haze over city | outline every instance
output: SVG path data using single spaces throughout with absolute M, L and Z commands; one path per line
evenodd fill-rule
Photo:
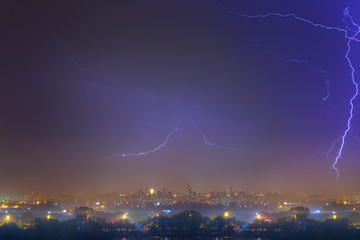
M 197 192 L 223 191 L 231 186 L 235 189 L 256 192 L 336 193 L 359 192 L 360 146 L 359 99 L 355 96 L 359 73 L 359 42 L 360 5 L 354 1 L 300 1 L 211 1 L 137 1 L 5 1 L 0 2 L 1 53 L 0 124 L 1 194 L 25 193 L 34 190 L 47 193 L 130 192 L 146 187 L 167 188 L 183 193 L 189 183 Z

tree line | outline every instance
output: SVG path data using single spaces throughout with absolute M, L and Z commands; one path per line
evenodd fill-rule
M 75 218 L 65 221 L 59 221 L 55 219 L 38 218 L 33 221 L 29 225 L 23 226 L 12 223 L 5 224 L 0 227 L 0 239 L 9 240 L 25 239 L 34 240 L 50 239 L 57 240 L 87 239 L 92 240 L 112 240 L 122 238 L 147 238 L 158 237 L 189 238 L 206 237 L 204 238 L 223 237 L 264 238 L 274 240 L 292 239 L 296 240 L 305 239 L 340 239 L 344 240 L 351 239 L 360 239 L 360 230 L 355 227 L 350 220 L 345 218 L 329 219 L 322 221 L 318 221 L 308 218 L 308 209 L 299 207 L 290 210 L 291 215 L 287 217 L 281 218 L 270 222 L 258 219 L 251 223 L 235 219 L 236 218 L 224 215 L 211 218 L 203 216 L 198 212 L 190 210 L 184 211 L 172 216 L 166 216 L 158 215 L 142 222 L 132 223 L 127 219 L 120 219 L 112 221 L 89 215 L 92 212 L 83 208 L 77 213 Z

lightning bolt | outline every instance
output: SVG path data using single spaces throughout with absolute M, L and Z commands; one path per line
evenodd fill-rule
M 91 53 L 91 54 L 95 53 L 93 52 L 86 51 L 76 58 L 74 55 L 74 53 L 64 44 L 60 44 L 60 46 L 64 51 L 66 56 L 74 66 L 76 68 L 80 70 L 81 71 L 103 78 L 105 77 L 104 75 L 96 71 L 94 71 L 85 67 L 84 67 L 78 63 L 78 60 L 82 57 Z
M 75 68 L 86 73 L 94 75 L 102 78 L 103 79 L 111 80 L 110 78 L 105 75 L 101 73 L 88 68 L 83 67 L 79 62 L 80 59 L 88 55 L 96 54 L 100 52 L 100 50 L 92 51 L 83 51 L 80 55 L 76 56 L 74 53 L 67 45 L 63 44 L 59 44 L 59 45 L 64 51 L 67 58 L 68 58 Z M 109 84 L 99 83 L 95 83 L 90 81 L 84 80 L 60 80 L 57 82 L 62 83 L 77 83 L 90 86 L 91 87 L 102 88 L 107 87 L 111 87 L 111 85 Z M 157 96 L 149 93 L 141 89 L 137 88 L 134 89 L 139 93 L 155 100 L 160 100 L 160 97 Z
M 192 120 L 190 120 L 191 123 L 201 135 L 205 144 L 210 146 L 215 147 L 219 149 L 226 150 L 243 151 L 244 153 L 244 150 L 240 148 L 235 148 L 223 146 L 219 145 L 215 143 L 213 143 L 209 141 L 204 133 L 198 125 Z
M 312 25 L 314 27 L 322 28 L 328 30 L 333 30 L 337 31 L 342 32 L 345 34 L 345 38 L 356 41 L 360 42 L 360 40 L 355 37 L 357 36 L 353 36 L 349 37 L 348 30 L 343 28 L 331 26 L 324 25 L 319 23 L 316 23 L 312 21 L 296 15 L 292 13 L 283 14 L 274 12 L 263 14 L 250 15 L 234 10 L 232 10 L 224 6 L 220 1 L 221 0 L 215 0 L 220 7 L 227 12 L 231 14 L 235 14 L 246 18 L 266 18 L 274 16 L 276 17 L 287 18 L 292 18 L 299 21 Z
M 359 93 L 359 86 L 355 79 L 355 69 L 350 57 L 351 47 L 352 42 L 360 42 L 358 38 L 360 31 L 359 25 L 355 23 L 352 17 L 350 15 L 347 7 L 344 11 L 344 16 L 343 23 L 345 24 L 345 28 L 320 24 L 296 15 L 292 13 L 283 14 L 274 12 L 263 14 L 250 15 L 237 11 L 232 10 L 224 6 L 220 0 L 216 0 L 217 3 L 222 9 L 231 14 L 235 14 L 247 18 L 267 18 L 271 17 L 290 18 L 303 23 L 308 24 L 314 27 L 327 30 L 331 30 L 343 33 L 346 40 L 347 50 L 345 54 L 345 58 L 351 70 L 351 81 L 355 89 L 354 93 L 349 101 L 350 108 L 347 119 L 346 128 L 340 137 L 333 141 L 332 146 L 326 154 L 328 157 L 330 153 L 337 150 L 335 158 L 332 167 L 336 173 L 336 179 L 338 183 L 340 173 L 337 167 L 338 161 L 342 157 L 343 151 L 347 137 L 350 135 L 356 139 L 359 139 L 353 135 L 353 131 L 352 122 L 354 114 L 354 103 Z M 328 74 L 325 70 L 314 68 L 307 60 L 289 59 L 284 58 L 277 55 L 269 49 L 265 48 L 268 52 L 279 60 L 287 62 L 301 63 L 306 65 L 311 71 L 324 74 L 326 87 L 327 91 L 327 95 L 323 97 L 324 101 L 328 99 L 330 94 L 329 87 L 330 82 Z M 178 131 L 183 119 L 180 119 L 176 126 L 167 136 L 164 142 L 155 148 L 144 152 L 137 153 L 119 154 L 108 157 L 106 159 L 114 158 L 122 156 L 122 157 L 141 156 L 156 152 L 165 146 L 173 135 Z M 77 69 L 100 77 L 104 77 L 104 75 L 78 64 L 78 58 L 74 57 L 74 55 L 66 46 L 62 46 L 67 57 Z M 211 146 L 221 149 L 228 150 L 234 150 L 235 148 L 226 147 L 210 142 L 202 130 L 191 120 L 192 124 L 202 136 L 205 144 Z M 170 98 L 173 103 L 173 93 Z
M 118 154 L 107 157 L 104 158 L 107 159 L 111 159 L 119 157 L 130 157 L 132 156 L 137 157 L 145 155 L 156 152 L 157 151 L 164 147 L 168 142 L 171 136 L 175 134 L 178 131 L 181 124 L 183 120 L 181 117 L 175 128 L 169 132 L 164 142 L 158 146 L 150 150 L 144 152 L 134 153 L 130 153 L 126 154 L 122 153 L 123 154 Z
M 273 52 L 275 51 L 273 51 L 267 47 L 260 44 L 253 44 L 249 45 L 243 45 L 246 47 L 258 47 L 262 48 L 271 55 L 275 58 L 281 61 L 289 63 L 296 63 L 303 64 L 311 71 L 316 73 L 320 73 L 324 75 L 326 88 L 326 96 L 323 97 L 323 101 L 327 101 L 330 96 L 330 80 L 329 75 L 327 71 L 321 69 L 317 69 L 310 64 L 309 61 L 305 60 L 295 59 L 288 59 L 281 57 L 278 55 Z
M 352 127 L 351 123 L 354 115 L 354 102 L 357 97 L 359 93 L 359 88 L 358 84 L 355 79 L 355 70 L 352 62 L 349 55 L 351 51 L 351 45 L 352 41 L 360 42 L 360 41 L 357 37 L 360 32 L 360 26 L 355 23 L 349 12 L 349 8 L 345 8 L 344 12 L 343 23 L 345 24 L 345 28 L 329 26 L 318 23 L 312 21 L 298 16 L 292 13 L 283 14 L 274 12 L 267 13 L 265 14 L 249 15 L 238 11 L 232 10 L 224 6 L 220 1 L 221 0 L 216 0 L 217 3 L 222 9 L 231 14 L 235 14 L 247 18 L 266 18 L 274 16 L 284 18 L 292 18 L 304 23 L 312 25 L 313 27 L 322 28 L 328 30 L 334 30 L 339 32 L 343 32 L 347 40 L 346 44 L 347 50 L 345 54 L 345 58 L 351 70 L 351 81 L 355 88 L 355 92 L 352 96 L 349 101 L 350 108 L 349 112 L 349 116 L 347 120 L 346 128 L 343 133 L 340 137 L 333 141 L 332 146 L 325 155 L 328 157 L 330 153 L 336 149 L 336 144 L 337 146 L 340 141 L 340 145 L 336 154 L 336 156 L 332 165 L 333 170 L 336 172 L 336 180 L 338 184 L 338 182 L 340 173 L 337 167 L 338 162 L 342 155 L 346 139 L 349 134 L 354 137 L 352 133 Z M 289 59 L 285 59 L 278 57 L 280 60 L 287 61 L 302 63 L 306 64 L 312 71 L 325 73 L 326 79 L 328 79 L 326 71 L 322 70 L 317 70 L 313 68 L 308 62 L 303 60 Z M 326 80 L 327 89 L 329 89 L 329 82 L 330 81 Z M 328 98 L 329 94 L 323 99 L 325 100 Z M 276 57 L 278 55 L 272 54 Z
M 336 179 L 338 183 L 338 181 L 340 173 L 337 167 L 338 162 L 342 155 L 342 154 L 344 147 L 346 138 L 350 131 L 350 135 L 352 133 L 351 129 L 352 129 L 351 121 L 352 121 L 354 113 L 353 114 L 354 108 L 354 101 L 358 95 L 359 93 L 359 88 L 358 84 L 355 79 L 355 70 L 353 66 L 353 64 L 349 56 L 349 55 L 351 51 L 351 43 L 353 39 L 355 39 L 360 32 L 360 26 L 353 21 L 353 19 L 349 13 L 349 11 L 347 7 L 344 11 L 344 18 L 343 20 L 346 25 L 347 29 L 351 32 L 354 32 L 354 35 L 350 38 L 348 39 L 347 44 L 347 50 L 345 56 L 346 61 L 347 60 L 348 64 L 351 69 L 351 80 L 352 82 L 355 87 L 355 92 L 353 96 L 351 98 L 349 102 L 350 103 L 350 107 L 349 116 L 347 120 L 347 126 L 344 132 L 340 138 L 341 143 L 338 151 L 332 166 L 336 173 Z M 353 26 L 357 29 L 355 31 L 349 28 L 348 22 L 345 20 L 349 20 Z
M 169 132 L 164 142 L 156 147 L 150 150 L 143 152 L 136 153 L 132 153 L 124 154 L 126 153 L 117 154 L 103 158 L 106 159 L 113 159 L 119 157 L 138 157 L 150 154 L 155 152 L 165 147 L 171 137 L 178 131 L 181 124 L 184 118 L 181 118 L 178 122 L 175 128 Z M 75 67 L 81 71 L 101 77 L 105 79 L 105 75 L 100 73 L 84 67 L 79 64 L 78 61 L 81 57 L 91 54 L 97 53 L 99 51 L 86 51 L 77 57 L 75 55 L 64 43 L 60 45 L 65 52 L 65 54 Z M 221 149 L 226 150 L 230 150 L 243 151 L 242 149 L 238 148 L 225 147 L 208 141 L 203 131 L 191 120 L 192 124 L 202 136 L 205 144 Z M 93 87 L 107 87 L 110 85 L 99 84 L 83 80 L 64 80 L 57 82 L 64 83 L 75 83 L 84 84 Z M 150 94 L 138 88 L 135 89 L 143 95 L 156 100 L 160 100 L 160 97 Z M 174 98 L 174 90 L 172 90 L 170 94 L 170 100 L 173 104 L 177 104 Z
M 155 152 L 166 146 L 166 145 L 171 137 L 178 131 L 183 121 L 182 117 L 178 122 L 175 128 L 169 132 L 164 142 L 158 146 L 150 150 L 144 152 L 123 154 L 117 154 L 103 158 L 106 159 L 112 159 L 120 157 L 125 157 L 123 158 L 130 157 L 138 157 L 150 154 Z M 219 145 L 215 143 L 210 142 L 207 138 L 203 131 L 200 128 L 192 119 L 188 120 L 192 125 L 201 135 L 204 141 L 204 144 L 209 145 L 207 146 L 215 147 L 219 149 L 225 150 L 240 151 L 250 153 L 249 151 L 244 151 L 243 149 L 239 148 L 228 147 Z

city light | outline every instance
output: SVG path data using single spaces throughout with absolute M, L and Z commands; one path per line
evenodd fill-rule
M 315 214 L 321 213 L 322 212 L 318 209 L 315 210 L 311 212 Z
M 164 214 L 168 214 L 172 211 L 170 210 L 164 210 L 162 211 L 166 213 Z
M 26 0 L 19 0 L 1 5 L 0 21 L 6 25 L 1 35 L 1 104 L 1 126 L 4 130 L 1 135 L 0 239 L 133 239 L 137 238 L 157 240 L 192 239 L 234 240 L 239 239 L 360 239 L 359 149 L 360 135 L 360 1 L 265 1 L 214 0 L 210 1 L 87 1 L 86 5 L 71 1 L 52 4 L 35 4 Z

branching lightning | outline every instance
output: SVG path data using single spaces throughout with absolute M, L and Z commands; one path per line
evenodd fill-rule
M 249 45 L 245 45 L 243 46 L 250 47 L 259 47 L 265 49 L 266 53 L 267 52 L 275 58 L 281 61 L 289 63 L 296 63 L 303 64 L 311 71 L 316 73 L 320 73 L 324 75 L 326 88 L 326 94 L 323 98 L 323 101 L 327 101 L 330 96 L 330 80 L 328 72 L 322 69 L 317 69 L 310 64 L 307 60 L 295 59 L 288 59 L 281 57 L 280 56 L 276 54 L 270 49 L 260 44 L 253 44 Z
M 215 147 L 219 149 L 226 150 L 240 151 L 244 151 L 243 149 L 239 148 L 235 148 L 223 146 L 219 145 L 215 143 L 213 143 L 209 141 L 204 133 L 198 125 L 192 120 L 190 120 L 191 123 L 197 130 L 201 135 L 205 144 L 210 146 Z
M 331 152 L 335 151 L 339 142 L 340 142 L 336 156 L 332 165 L 333 170 L 336 172 L 336 181 L 338 182 L 339 177 L 340 173 L 337 167 L 338 162 L 342 155 L 345 143 L 346 138 L 349 134 L 357 140 L 360 139 L 352 134 L 353 130 L 351 122 L 353 118 L 354 114 L 354 102 L 359 94 L 359 86 L 355 79 L 355 70 L 352 62 L 350 58 L 351 46 L 352 41 L 360 42 L 358 38 L 360 31 L 360 27 L 353 19 L 349 13 L 349 9 L 345 7 L 344 14 L 343 23 L 345 24 L 345 28 L 336 27 L 323 25 L 324 24 L 315 23 L 312 21 L 298 16 L 292 13 L 284 14 L 274 12 L 263 14 L 251 15 L 245 14 L 241 12 L 232 10 L 224 6 L 220 1 L 221 0 L 216 0 L 219 6 L 227 12 L 229 13 L 238 15 L 247 18 L 267 18 L 273 16 L 284 18 L 290 17 L 302 22 L 312 25 L 313 27 L 317 27 L 322 28 L 328 30 L 335 30 L 344 33 L 347 40 L 346 44 L 347 50 L 345 54 L 345 58 L 351 70 L 351 80 L 355 88 L 355 92 L 349 101 L 350 109 L 348 113 L 346 128 L 343 133 L 340 137 L 333 141 L 332 146 L 326 154 L 327 158 Z M 325 101 L 329 96 L 329 84 L 328 75 L 326 71 L 322 70 L 317 70 L 312 67 L 308 62 L 303 60 L 289 59 L 284 59 L 279 57 L 270 51 L 271 54 L 280 60 L 290 62 L 294 62 L 306 64 L 310 69 L 311 71 L 323 73 L 325 75 L 328 94 L 324 99 Z
M 292 13 L 283 14 L 274 12 L 272 12 L 264 14 L 248 15 L 238 11 L 232 10 L 224 6 L 220 1 L 221 0 L 216 0 L 219 6 L 227 12 L 233 14 L 248 18 L 266 18 L 274 16 L 276 17 L 287 18 L 294 18 L 294 19 L 311 25 L 315 27 L 322 28 L 328 30 L 335 30 L 344 33 L 346 38 L 352 40 L 360 42 L 360 40 L 355 37 L 357 36 L 349 36 L 348 34 L 348 30 L 343 28 L 338 27 L 328 26 L 322 24 L 316 23 L 312 21 L 296 15 Z
M 122 154 L 118 154 L 107 157 L 104 158 L 107 159 L 111 159 L 119 157 L 130 157 L 132 156 L 137 157 L 145 155 L 156 152 L 157 151 L 164 147 L 168 142 L 171 136 L 175 134 L 178 131 L 181 124 L 183 120 L 181 117 L 175 128 L 169 132 L 164 142 L 158 146 L 153 149 L 144 152 L 134 153 Z
M 69 48 L 66 45 L 62 44 L 60 45 L 65 52 L 66 57 L 71 61 L 75 68 L 79 69 L 79 70 L 90 74 L 95 75 L 102 78 L 105 77 L 104 75 L 100 73 L 89 69 L 82 66 L 78 63 L 78 59 L 84 56 L 89 54 L 91 52 L 87 52 L 87 51 L 83 53 L 79 56 L 76 58 Z M 93 53 L 92 51 L 91 53 Z
M 105 157 L 104 159 L 112 159 L 120 157 L 125 157 L 123 158 L 132 157 L 138 157 L 150 154 L 155 152 L 161 149 L 166 146 L 170 138 L 179 130 L 180 126 L 183 121 L 183 118 L 180 118 L 175 128 L 169 132 L 164 142 L 156 147 L 150 150 L 144 152 L 134 153 L 126 153 L 128 154 L 123 153 Z M 80 55 L 76 57 L 74 53 L 64 44 L 60 45 L 65 52 L 67 58 L 71 61 L 75 68 L 79 69 L 81 71 L 98 76 L 98 77 L 105 78 L 105 75 L 101 73 L 92 70 L 84 67 L 79 64 L 78 61 L 81 57 L 91 54 L 97 53 L 99 51 L 85 51 Z M 242 149 L 238 148 L 234 148 L 221 146 L 217 144 L 209 142 L 206 137 L 202 130 L 191 120 L 190 121 L 191 123 L 202 136 L 205 144 L 224 150 L 228 150 L 243 151 Z M 84 84 L 93 87 L 107 87 L 110 85 L 99 84 L 83 80 L 63 80 L 59 83 L 75 83 Z M 157 100 L 161 100 L 161 98 L 152 94 L 146 92 L 136 87 L 136 91 L 150 98 Z M 169 98 L 172 104 L 176 104 L 174 97 L 174 90 L 172 90 Z
M 169 132 L 164 142 L 156 147 L 150 150 L 144 152 L 123 154 L 125 153 L 120 154 L 116 154 L 111 156 L 106 157 L 103 159 L 112 159 L 120 157 L 125 157 L 123 158 L 132 157 L 138 157 L 150 154 L 155 152 L 161 149 L 166 146 L 170 138 L 180 129 L 180 125 L 182 124 L 184 118 L 180 118 L 175 128 Z M 203 139 L 205 144 L 209 146 L 219 148 L 217 149 L 225 150 L 240 151 L 245 152 L 243 149 L 239 148 L 235 148 L 218 145 L 218 144 L 210 142 L 207 138 L 203 131 L 200 129 L 198 125 L 194 123 L 194 121 L 190 119 L 191 120 L 188 120 L 192 125 L 201 135 Z
M 345 144 L 345 140 L 350 131 L 350 133 L 351 134 L 352 133 L 351 129 L 352 129 L 351 121 L 352 121 L 354 113 L 354 101 L 358 95 L 359 93 L 359 88 L 358 84 L 355 80 L 355 70 L 353 66 L 353 64 L 349 56 L 349 55 L 351 51 L 351 43 L 353 39 L 355 39 L 360 32 L 360 26 L 354 22 L 349 12 L 348 8 L 347 7 L 344 11 L 344 18 L 343 20 L 346 25 L 347 29 L 351 32 L 354 32 L 353 36 L 347 40 L 347 50 L 345 56 L 346 59 L 351 69 L 351 78 L 352 82 L 355 87 L 355 92 L 353 96 L 351 97 L 350 102 L 350 109 L 349 116 L 347 120 L 347 127 L 344 132 L 342 136 L 340 137 L 341 141 L 341 144 L 338 151 L 333 164 L 332 166 L 333 168 L 336 172 L 336 177 L 338 183 L 338 181 L 340 172 L 336 166 L 337 166 L 338 162 L 342 155 L 343 149 Z M 351 25 L 356 28 L 356 31 L 350 29 L 347 21 L 350 21 Z
M 354 42 L 360 42 L 359 36 L 360 30 L 360 26 L 354 22 L 353 18 L 350 15 L 347 7 L 344 11 L 344 16 L 343 21 L 345 27 L 329 26 L 320 23 L 316 23 L 306 18 L 300 17 L 293 13 L 282 14 L 282 13 L 273 12 L 262 14 L 250 15 L 227 8 L 220 0 L 216 0 L 217 4 L 224 10 L 229 13 L 238 15 L 242 17 L 254 19 L 257 18 L 263 18 L 263 19 L 271 17 L 290 18 L 303 23 L 308 24 L 314 27 L 343 33 L 346 40 L 347 51 L 344 56 L 351 70 L 351 80 L 354 87 L 354 93 L 348 103 L 350 107 L 348 113 L 346 128 L 341 136 L 334 140 L 330 148 L 326 154 L 327 157 L 336 150 L 336 155 L 332 165 L 333 170 L 336 172 L 336 178 L 338 182 L 340 172 L 337 167 L 339 160 L 342 156 L 346 140 L 349 135 L 360 142 L 359 137 L 353 135 L 353 129 L 352 122 L 354 114 L 355 105 L 355 100 L 359 94 L 359 86 L 355 79 L 355 69 L 350 57 L 351 45 Z M 313 67 L 308 60 L 291 59 L 287 59 L 279 56 L 269 49 L 259 44 L 254 44 L 249 47 L 262 47 L 272 56 L 281 61 L 292 63 L 300 63 L 305 65 L 310 71 L 323 74 L 325 78 L 326 91 L 327 95 L 323 97 L 324 102 L 330 97 L 330 79 L 327 71 Z M 174 129 L 169 132 L 163 143 L 152 149 L 144 152 L 123 154 L 123 153 L 107 157 L 104 159 L 110 159 L 120 157 L 138 157 L 152 153 L 153 153 L 165 147 L 169 140 L 179 129 L 184 119 L 181 118 Z M 77 57 L 65 45 L 61 45 L 64 51 L 66 56 L 77 69 L 86 73 L 92 74 L 99 77 L 106 77 L 100 73 L 87 68 L 78 63 L 79 58 L 89 53 L 87 52 Z M 191 120 L 190 121 L 194 127 L 201 135 L 205 144 L 214 147 L 225 150 L 243 150 L 239 148 L 226 147 L 210 142 L 200 127 Z M 138 89 L 139 92 L 147 96 L 156 99 L 160 99 L 156 96 L 148 94 Z M 97 84 L 86 82 L 88 81 L 73 81 L 86 84 L 97 87 Z M 173 91 L 171 92 L 170 99 L 171 103 L 175 103 Z M 64 82 L 71 82 L 69 81 L 61 81 Z
M 75 68 L 86 73 L 100 77 L 101 79 L 112 80 L 104 74 L 82 66 L 79 62 L 80 59 L 85 56 L 99 53 L 101 51 L 83 51 L 80 55 L 76 56 L 72 50 L 67 46 L 63 44 L 58 45 L 63 49 L 67 58 L 68 58 Z M 85 80 L 60 80 L 57 82 L 62 83 L 77 83 L 90 86 L 91 87 L 102 88 L 107 87 L 111 87 L 111 84 L 97 83 Z M 141 89 L 137 88 L 135 88 L 136 91 L 141 94 L 155 100 L 160 100 L 160 97 L 157 96 L 149 93 Z

